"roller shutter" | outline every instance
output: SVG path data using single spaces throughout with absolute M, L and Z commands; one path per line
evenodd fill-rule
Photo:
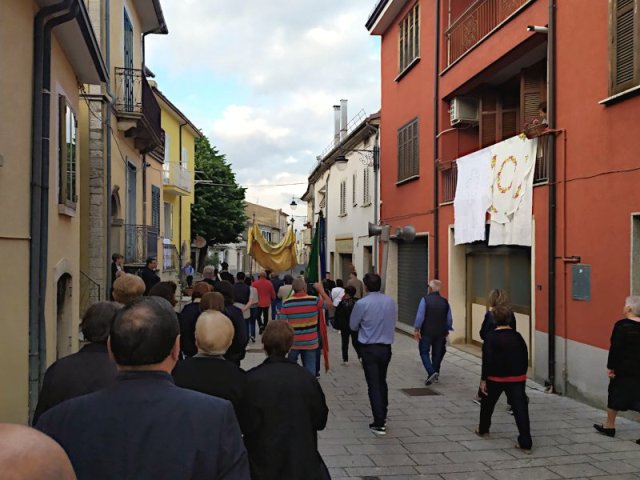
M 426 286 L 428 279 L 428 248 L 427 237 L 417 237 L 413 243 L 398 243 L 398 320 L 403 323 L 413 325 L 420 299 L 426 294 Z

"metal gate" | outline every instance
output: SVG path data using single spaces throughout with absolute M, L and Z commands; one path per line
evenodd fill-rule
M 413 325 L 420 300 L 426 293 L 428 277 L 428 237 L 417 237 L 413 243 L 400 242 L 398 245 L 398 320 L 403 323 Z

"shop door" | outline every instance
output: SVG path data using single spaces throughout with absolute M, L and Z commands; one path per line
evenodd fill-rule
M 398 245 L 398 320 L 403 323 L 410 325 L 414 325 L 415 317 L 420 300 L 427 292 L 428 270 L 428 244 L 427 237 L 417 237 L 413 243 L 400 242 Z

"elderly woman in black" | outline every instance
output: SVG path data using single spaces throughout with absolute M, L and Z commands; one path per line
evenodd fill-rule
M 608 394 L 607 417 L 606 421 L 601 424 L 594 424 L 594 428 L 602 434 L 612 437 L 616 434 L 615 424 L 618 411 L 634 410 L 640 412 L 640 296 L 628 296 L 625 302 L 624 312 L 625 318 L 616 322 L 613 329 L 607 365 L 608 375 L 610 379 Z M 635 442 L 640 444 L 640 439 Z
M 476 433 L 481 436 L 488 434 L 491 426 L 491 418 L 496 404 L 503 391 L 506 393 L 507 399 L 512 407 L 519 434 L 516 447 L 527 453 L 531 452 L 532 444 L 530 430 L 527 397 L 525 392 L 528 364 L 528 353 L 526 344 L 521 335 L 509 326 L 512 313 L 506 305 L 496 305 L 493 310 L 493 316 L 496 327 L 491 331 L 487 332 L 483 346 L 481 379 L 480 388 L 484 396 L 481 401 L 480 424 Z

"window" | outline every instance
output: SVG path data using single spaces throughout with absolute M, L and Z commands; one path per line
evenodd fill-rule
M 262 229 L 261 228 L 261 232 L 263 236 L 268 242 L 272 242 L 272 233 L 270 230 Z
M 345 216 L 346 214 L 346 180 L 342 180 L 340 183 L 340 211 L 339 215 L 341 216 Z
M 173 236 L 172 231 L 173 226 L 172 223 L 172 204 L 168 202 L 164 202 L 163 208 L 164 220 L 164 238 L 171 240 Z M 158 194 L 158 208 L 157 219 L 158 223 L 157 228 L 155 222 L 153 226 L 159 230 L 159 191 Z M 151 221 L 156 222 L 155 218 Z
M 151 218 L 152 226 L 155 231 L 159 233 L 160 229 L 160 188 L 152 184 L 151 189 Z M 165 231 L 167 231 L 167 226 L 165 222 Z
M 59 98 L 59 120 L 58 124 L 59 142 L 58 160 L 59 170 L 59 204 L 75 207 L 77 200 L 77 185 L 76 181 L 77 171 L 77 122 L 75 114 L 71 109 L 65 97 L 61 95 Z
M 365 168 L 363 174 L 363 206 L 367 206 L 371 203 L 370 192 L 370 172 L 368 168 Z
M 356 188 L 357 176 L 357 172 L 354 172 L 352 176 L 352 204 L 353 206 L 357 206 Z
M 610 0 L 611 9 L 610 42 L 610 94 L 617 94 L 640 84 L 640 14 L 638 10 L 640 2 L 636 0 Z
M 399 73 L 403 72 L 413 61 L 419 57 L 419 6 L 417 3 L 400 23 L 399 48 Z
M 406 125 L 402 127 L 398 130 L 398 181 L 402 181 L 418 175 L 419 173 L 419 155 L 418 132 L 418 119 L 414 119 Z
M 180 161 L 182 166 L 185 167 L 188 165 L 188 152 L 186 147 L 182 147 L 181 157 Z

